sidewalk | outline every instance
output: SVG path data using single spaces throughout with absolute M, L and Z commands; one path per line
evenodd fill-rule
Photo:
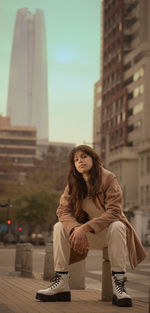
M 88 289 L 84 290 L 72 290 L 72 302 L 40 302 L 35 299 L 35 294 L 38 289 L 46 288 L 48 285 L 48 283 L 42 280 L 36 279 L 32 279 L 24 278 L 17 276 L 2 276 L 0 279 L 0 313 L 64 313 L 106 313 L 149 313 L 148 303 L 147 303 L 133 299 L 133 307 L 125 308 L 118 307 L 111 304 L 111 302 L 104 302 L 100 301 L 100 292 L 97 290 L 92 290 Z

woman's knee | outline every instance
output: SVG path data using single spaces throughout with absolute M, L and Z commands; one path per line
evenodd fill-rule
M 117 232 L 115 231 L 119 232 L 122 231 L 126 231 L 126 227 L 125 224 L 120 221 L 114 221 L 116 222 L 112 222 L 109 226 L 109 231 L 111 232 L 115 232 L 113 231 Z
M 60 222 L 56 222 L 58 223 L 54 224 L 53 229 L 54 232 L 61 231 L 63 228 L 63 224 Z
M 57 222 L 53 227 L 54 234 L 55 233 L 59 233 L 57 232 L 61 233 L 64 233 L 64 227 L 62 223 L 63 222 Z

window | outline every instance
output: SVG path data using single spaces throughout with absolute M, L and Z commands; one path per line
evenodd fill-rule
M 133 93 L 134 97 L 137 97 L 139 94 L 139 87 L 137 87 L 135 88 Z
M 117 118 L 117 123 L 120 124 L 120 115 L 118 115 Z
M 141 52 L 140 53 L 136 55 L 134 59 L 134 63 L 136 63 L 140 61 L 144 56 L 144 54 L 145 53 Z
M 138 80 L 139 78 L 139 71 L 137 71 L 134 75 L 134 81 Z
M 133 76 L 131 76 L 125 81 L 124 82 L 124 87 L 127 86 L 133 82 Z
M 120 164 L 120 172 L 119 170 L 120 174 L 120 182 L 122 179 L 122 164 Z
M 120 70 L 117 70 L 116 73 L 116 79 L 119 80 L 120 80 Z
M 124 132 L 122 127 L 120 130 L 120 136 L 122 140 L 123 138 Z
M 120 101 L 116 100 L 116 112 L 118 112 L 119 106 L 119 102 Z
M 142 156 L 141 161 L 141 176 L 145 175 L 144 174 L 144 158 Z
M 133 113 L 134 115 L 142 111 L 143 111 L 143 102 L 141 102 L 136 105 L 135 106 L 133 109 Z
M 120 122 L 122 122 L 122 111 L 120 114 Z
M 144 85 L 143 84 L 139 86 L 134 89 L 133 94 L 135 98 L 139 96 L 139 95 L 144 93 Z
M 140 87 L 140 94 L 143 94 L 144 92 L 144 87 L 143 83 Z
M 144 77 L 144 67 L 142 67 L 137 71 L 135 72 L 134 77 L 134 81 L 136 81 L 142 77 L 143 75 Z
M 133 142 L 131 141 L 129 142 L 127 142 L 127 146 L 132 147 L 133 146 Z
M 9 155 L 12 154 L 22 154 L 20 155 L 26 154 L 30 155 L 35 154 L 36 154 L 36 153 L 35 149 L 29 149 L 21 148 L 23 149 L 19 148 L 11 148 L 7 146 L 8 147 L 0 147 L 0 153 L 9 154 Z
M 128 126 L 128 133 L 134 130 L 134 125 L 132 124 Z
M 3 145 L 8 145 L 23 146 L 29 146 L 33 145 L 31 146 L 35 145 L 34 146 L 36 145 L 36 141 L 34 140 L 30 140 L 12 139 L 0 138 L 0 144 Z
M 150 173 L 150 156 L 147 156 L 146 161 L 146 169 L 147 173 Z
M 96 107 L 100 107 L 101 105 L 101 99 L 98 99 L 96 103 Z
M 126 118 L 125 112 L 123 112 L 122 117 L 122 121 L 125 121 L 125 116 Z
M 115 125 L 117 125 L 117 116 L 115 116 Z
M 131 68 L 131 61 L 126 64 L 124 66 L 123 70 L 126 71 Z
M 24 131 L 12 130 L 8 131 L 10 130 L 6 131 L 8 130 L 3 130 L 1 131 L 0 132 L 0 133 L 4 135 L 10 137 L 8 136 L 14 137 L 12 136 L 17 137 L 34 137 L 36 136 L 36 132 L 34 131 Z
M 133 109 L 131 107 L 128 111 L 128 116 L 131 116 L 133 113 Z
M 146 204 L 149 204 L 150 202 L 150 187 L 148 184 L 146 187 Z
M 113 139 L 114 137 L 112 132 L 109 136 L 110 138 L 110 145 L 113 145 Z
M 144 67 L 141 67 L 140 72 L 140 77 L 144 76 Z
M 141 204 L 145 203 L 144 202 L 144 188 L 145 187 L 141 186 L 140 197 L 141 195 L 140 199 L 141 197 Z
M 98 86 L 97 91 L 97 93 L 100 93 L 101 91 L 101 86 Z
M 130 92 L 128 95 L 128 100 L 131 100 L 133 97 L 133 92 Z
M 120 102 L 120 106 L 122 110 L 123 109 L 125 101 L 125 97 L 123 96 L 121 96 Z
M 139 120 L 135 122 L 134 125 L 134 129 L 138 129 L 141 128 L 142 124 L 142 122 L 143 121 Z
M 113 119 L 112 117 L 110 123 L 111 127 L 113 127 Z

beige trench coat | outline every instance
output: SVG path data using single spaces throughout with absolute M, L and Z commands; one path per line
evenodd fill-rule
M 130 263 L 132 268 L 133 268 L 145 258 L 146 254 L 142 245 L 134 229 L 127 219 L 123 213 L 122 208 L 122 192 L 115 175 L 106 169 L 102 168 L 102 183 L 98 194 L 96 198 L 96 205 L 102 213 L 101 217 L 96 217 L 86 222 L 92 229 L 95 233 L 100 232 L 110 225 L 113 221 L 122 221 L 126 225 L 127 229 L 127 243 Z M 65 190 L 60 199 L 60 204 L 56 212 L 60 222 L 62 222 L 67 233 L 69 235 L 71 231 L 74 227 L 83 223 L 82 218 L 82 214 L 83 212 L 82 207 L 82 203 L 77 203 L 76 208 L 72 208 L 69 202 L 70 196 L 68 192 L 68 185 Z M 75 252 L 71 249 L 70 264 L 78 261 L 86 257 L 86 254 L 82 255 Z M 81 211 L 79 218 L 76 217 L 76 213 L 80 205 Z

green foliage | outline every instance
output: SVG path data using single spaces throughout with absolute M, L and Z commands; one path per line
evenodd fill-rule
M 40 189 L 38 190 L 30 190 L 30 192 L 24 192 L 16 199 L 15 204 L 16 210 L 15 215 L 15 219 L 20 223 L 22 223 L 30 225 L 30 227 L 35 228 L 37 225 L 41 227 L 40 228 L 44 227 L 48 227 L 48 225 L 52 224 L 55 222 L 56 218 L 56 209 L 58 205 L 58 202 L 59 194 L 55 192 L 49 192 L 45 189 Z
M 56 218 L 56 207 L 57 209 L 60 193 L 54 189 L 53 185 L 48 169 L 42 168 L 37 167 L 37 168 L 27 173 L 24 180 L 20 180 L 20 176 L 18 174 L 18 179 L 12 180 L 0 180 L 0 203 L 7 203 L 9 198 L 14 207 L 8 208 L 0 208 L 0 223 L 6 223 L 6 221 L 9 217 L 13 222 L 20 224 L 24 224 L 33 229 L 37 228 L 46 230 L 48 228 L 55 222 Z
M 66 174 L 66 167 L 61 164 L 53 158 L 49 157 L 44 160 L 35 160 L 35 163 L 33 167 L 29 167 L 25 169 L 16 166 L 10 162 L 6 160 L 1 160 L 0 166 L 3 170 L 3 175 L 0 176 L 0 203 L 7 203 L 9 198 L 14 207 L 8 208 L 0 208 L 0 223 L 5 223 L 8 218 L 17 224 L 24 224 L 29 228 L 33 230 L 37 229 L 40 230 L 45 230 L 49 229 L 52 224 L 56 222 L 56 208 L 57 210 L 60 194 L 62 193 L 64 178 Z

